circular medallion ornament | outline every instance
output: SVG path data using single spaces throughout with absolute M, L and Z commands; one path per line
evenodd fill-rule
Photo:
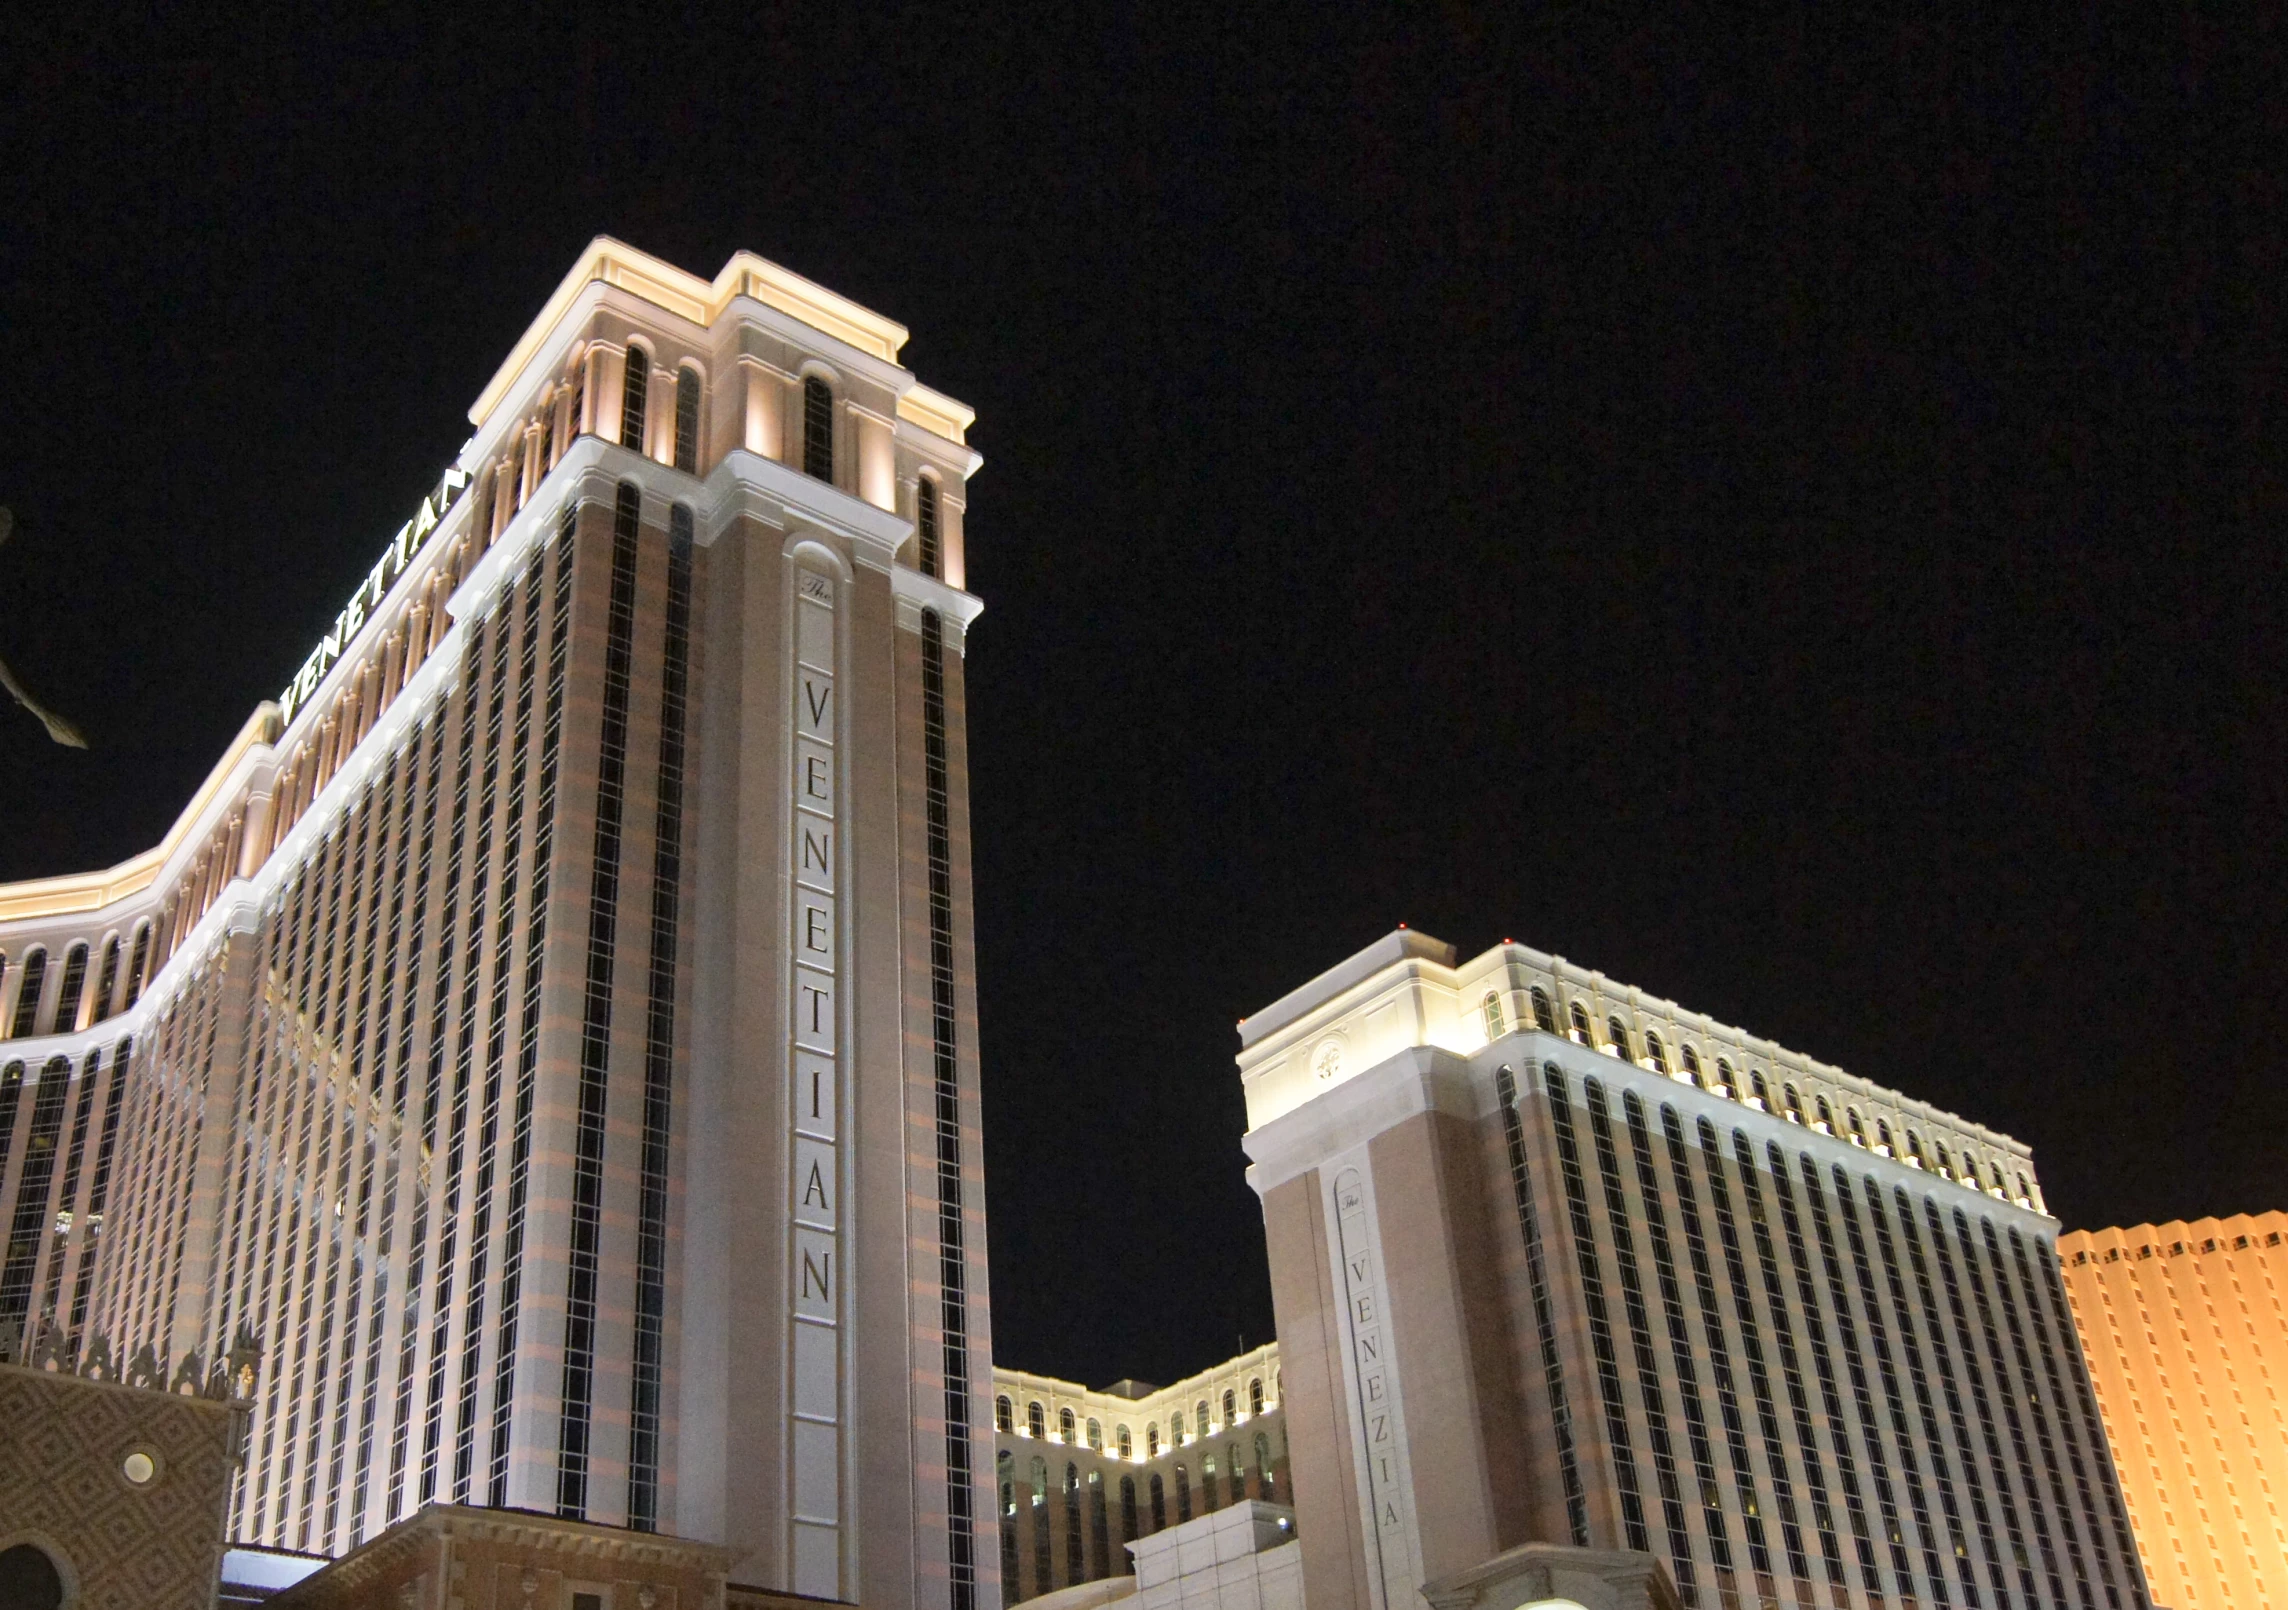
M 1340 1040 L 1331 1038 L 1320 1044 L 1313 1056 L 1312 1064 L 1317 1077 L 1323 1081 L 1331 1081 L 1340 1074 L 1343 1062 L 1343 1047 Z

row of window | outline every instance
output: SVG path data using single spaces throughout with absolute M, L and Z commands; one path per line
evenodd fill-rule
M 1766 1603 L 1792 1577 L 1797 1601 L 1865 1595 L 1866 1602 L 2120 1604 L 2136 1558 L 2125 1516 L 2101 1478 L 2105 1440 L 2045 1242 L 1865 1175 L 1733 1130 L 1728 1157 L 1714 1122 L 1698 1119 L 1696 1146 L 1679 1111 L 1549 1064 L 1542 1069 L 1559 1178 L 1544 1185 L 1561 1248 L 1569 1231 L 1588 1317 L 1587 1401 L 1601 1422 L 1629 1548 L 1664 1548 L 1683 1604 L 1704 1604 L 1709 1573 L 1724 1604 L 1752 1589 Z M 1522 1148 L 1512 1151 L 1522 1204 L 1534 1189 Z M 1539 1256 L 1537 1217 L 1519 1214 L 1528 1257 Z M 1505 1100 L 1519 1099 L 1515 1075 L 1500 1070 Z M 1675 1368 L 1661 1370 L 1662 1338 Z
M 1061 1483 L 1061 1504 L 1053 1501 L 1048 1460 L 1032 1459 L 1029 1482 L 1020 1479 L 1012 1454 L 1004 1449 L 998 1457 L 1003 1601 L 1012 1604 L 1063 1588 L 1134 1570 L 1124 1545 L 1195 1517 L 1195 1490 L 1189 1465 L 1178 1462 L 1170 1472 L 1119 1478 L 1117 1506 L 1109 1502 L 1102 1474 L 1066 1464 Z M 1223 1471 L 1216 1451 L 1207 1451 L 1201 1461 L 1197 1513 L 1210 1513 L 1251 1498 L 1278 1503 L 1285 1495 L 1268 1437 L 1254 1438 L 1255 1486 L 1250 1495 L 1244 1445 L 1234 1440 L 1222 1450 Z M 1030 1509 L 1030 1550 L 1024 1547 L 1018 1513 Z
M 1528 991 L 1535 1027 L 1720 1095 L 1729 1096 L 1831 1135 L 1839 1133 L 1855 1144 L 1993 1194 L 2008 1195 L 2023 1205 L 2035 1205 L 2030 1178 L 2021 1170 L 2012 1178 L 1998 1159 L 1983 1160 L 1964 1148 L 1959 1162 L 1943 1143 L 1927 1148 L 1917 1130 L 1903 1130 L 1903 1148 L 1887 1119 L 1877 1116 L 1871 1135 L 1860 1109 L 1847 1105 L 1840 1131 L 1827 1096 L 1815 1092 L 1808 1111 L 1794 1082 L 1783 1082 L 1777 1104 L 1764 1071 L 1750 1067 L 1744 1085 L 1727 1057 L 1718 1056 L 1711 1078 L 1694 1046 L 1679 1043 L 1679 1064 L 1672 1068 L 1668 1047 L 1657 1029 L 1644 1030 L 1641 1060 L 1628 1026 L 1619 1015 L 1608 1015 L 1605 1038 L 1597 1037 L 1587 1008 L 1579 998 L 1568 1002 L 1568 1029 L 1561 1032 L 1549 993 L 1537 984 Z M 1488 990 L 1480 1005 L 1489 1042 L 1509 1032 L 1501 994 Z
M 1178 1447 L 1188 1441 L 1205 1439 L 1212 1431 L 1210 1399 L 1202 1398 L 1196 1403 L 1191 1424 L 1195 1429 L 1187 1433 L 1185 1412 L 1179 1408 L 1171 1413 L 1168 1447 Z M 1259 1377 L 1249 1380 L 1247 1415 L 1239 1414 L 1237 1388 L 1226 1389 L 1221 1396 L 1222 1424 L 1227 1428 L 1264 1413 L 1265 1393 L 1263 1380 Z M 1023 1434 L 1036 1438 L 1047 1438 L 1047 1415 L 1044 1403 L 1036 1398 L 1027 1403 Z M 998 1432 L 1017 1434 L 1013 1399 L 1005 1393 L 996 1397 L 995 1421 Z M 1075 1445 L 1079 1428 L 1073 1409 L 1064 1406 L 1057 1412 L 1059 1440 L 1068 1445 Z M 1119 1458 L 1133 1458 L 1135 1442 L 1130 1425 L 1116 1425 L 1115 1445 Z M 1102 1422 L 1092 1416 L 1086 1422 L 1086 1445 L 1095 1451 L 1105 1450 Z M 1147 1459 L 1157 1456 L 1162 1447 L 1159 1423 L 1148 1422 L 1143 1436 Z
M 14 1007 L 4 1020 L 7 1038 L 21 1039 L 38 1035 L 75 1032 L 134 1006 L 141 995 L 150 958 L 152 923 L 147 919 L 136 925 L 130 947 L 123 949 L 122 935 L 115 931 L 104 938 L 91 992 L 89 988 L 90 944 L 75 941 L 66 952 L 55 1000 L 44 1003 L 50 954 L 38 944 L 26 951 L 11 976 L 16 988 Z M 11 979 L 8 957 L 0 951 L 0 992 Z M 120 991 L 122 954 L 128 958 L 123 996 Z
M 2165 1249 L 2156 1244 L 2144 1244 L 2132 1249 L 2117 1247 L 2105 1249 L 2102 1254 L 2088 1250 L 2077 1251 L 2070 1262 L 2077 1267 L 2096 1262 L 2119 1262 L 2128 1259 L 2149 1260 L 2157 1256 L 2179 1257 L 2195 1251 L 2205 1254 L 2226 1250 L 2247 1250 L 2257 1246 L 2277 1247 L 2283 1244 L 2282 1232 L 2274 1231 L 2260 1237 L 2244 1234 L 2228 1238 L 2216 1237 L 2204 1238 L 2196 1245 L 2183 1241 L 2169 1242 Z

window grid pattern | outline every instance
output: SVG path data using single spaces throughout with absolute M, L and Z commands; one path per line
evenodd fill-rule
M 1943 1608 L 1951 1603 L 1941 1559 L 1939 1534 L 1933 1525 L 1912 1423 L 1906 1405 L 1884 1313 L 1848 1172 L 1839 1165 L 1832 1171 L 1838 1215 L 1847 1242 L 1874 1361 L 1883 1386 L 1884 1403 L 1920 1542 L 1924 1573 L 1932 1604 Z M 1913 1577 L 1905 1557 L 1907 1544 L 1896 1536 L 1896 1513 L 1886 1498 L 1886 1518 L 1893 1532 L 1893 1563 L 1908 1598 L 1913 1596 Z M 1803 1160 L 1808 1188 L 1816 1182 L 1816 1169 L 1808 1157 Z M 1961 1545 L 1960 1525 L 1950 1514 L 1950 1541 Z M 1937 1442 L 1935 1418 L 1926 1427 L 1932 1443 Z M 1854 1355 L 1854 1370 L 1862 1368 Z
M 942 579 L 942 559 L 940 526 L 939 489 L 936 481 L 925 476 L 918 480 L 916 488 L 918 567 L 923 573 L 933 578 Z
M 573 567 L 571 538 L 576 510 L 569 505 L 561 516 L 557 538 L 545 562 L 553 562 L 548 672 L 533 830 L 532 906 L 526 939 L 515 1104 L 512 1122 L 508 1192 L 502 1232 L 502 1269 L 497 1317 L 491 1433 L 487 1482 L 488 1504 L 507 1504 L 533 1118 L 536 1090 L 563 699 Z M 538 587 L 526 598 L 527 681 L 531 674 L 530 647 L 537 623 Z
M 696 473 L 701 395 L 701 382 L 697 371 L 688 365 L 679 370 L 676 383 L 673 459 L 673 467 L 687 473 Z
M 77 1092 L 62 1180 L 51 1220 L 55 1228 L 45 1260 L 44 1294 L 38 1312 L 53 1319 L 61 1295 L 65 1266 L 71 1252 L 76 1250 L 71 1234 L 84 1170 L 86 1149 L 103 1068 L 103 1052 L 99 1049 L 89 1052 L 76 1082 Z
M 461 958 L 457 969 L 449 956 L 440 961 L 433 1014 L 432 1079 L 441 1085 L 448 1060 L 453 1071 L 444 1114 L 445 1160 L 438 1215 L 426 1364 L 419 1503 L 427 1504 L 439 1496 L 445 1406 L 448 1398 L 452 1324 L 459 1259 L 475 1010 L 482 979 L 481 954 L 489 822 L 482 812 L 471 821 L 470 802 L 487 639 L 499 626 L 489 618 L 478 623 L 469 640 L 454 781 L 453 822 L 446 874 L 448 893 L 440 924 Z M 464 855 L 469 875 L 465 896 L 459 884 Z M 465 904 L 465 918 L 455 908 Z M 449 984 L 459 978 L 457 993 Z
M 1923 1203 L 1933 1260 L 1939 1271 L 1955 1330 L 1956 1352 L 1970 1386 L 1975 1413 L 1972 1420 L 1983 1432 L 1988 1468 L 2002 1511 L 2010 1558 L 2016 1566 L 2019 1586 L 2030 1603 L 2040 1603 L 2040 1595 L 1999 1432 L 2000 1421 L 1995 1412 L 1972 1333 L 1968 1309 L 1947 1243 L 1944 1219 L 1936 1203 L 1927 1200 Z
M 2034 1363 L 2010 1270 L 1992 1220 L 1981 1220 L 1980 1229 L 1985 1259 L 1982 1284 L 1991 1287 L 2008 1335 L 2010 1360 L 2016 1365 L 2015 1396 L 2024 1406 L 2041 1458 L 2049 1501 L 2065 1544 L 2066 1564 L 2073 1576 L 2079 1601 L 2094 1606 L 2090 1568 L 2076 1515 L 2094 1517 L 2094 1506 L 2069 1497 L 2061 1455 L 2061 1437 L 2052 1423 L 2051 1405 L 2062 1406 L 2064 1401 L 2052 1359 L 2047 1391 Z
M 647 1001 L 644 1096 L 631 1421 L 629 1526 L 651 1531 L 657 1524 L 668 1222 L 668 1183 L 681 883 L 681 845 L 692 576 L 693 516 L 686 506 L 671 509 L 666 617 L 662 656 L 662 704 L 655 814 Z M 684 374 L 695 390 L 697 377 L 688 369 Z
M 952 1610 L 974 1610 L 977 1600 L 974 1553 L 973 1468 L 965 1226 L 963 1222 L 962 1158 L 954 983 L 949 759 L 942 626 L 936 610 L 924 610 L 920 621 L 928 879 L 933 1071 L 937 1165 L 940 1311 L 946 1456 L 947 1529 Z M 814 378 L 806 384 L 806 397 L 827 398 L 825 386 Z M 806 437 L 806 459 L 819 432 L 814 428 Z
M 833 419 L 833 395 L 831 387 L 823 378 L 814 375 L 806 378 L 803 384 L 803 418 L 802 467 L 806 475 L 831 483 L 834 476 Z
M 1632 1229 L 1634 1217 L 1626 1194 L 1612 1130 L 1610 1110 L 1603 1083 L 1593 1078 L 1583 1081 L 1609 1234 L 1630 1334 L 1632 1356 L 1661 1506 L 1672 1572 L 1682 1600 L 1688 1607 L 1699 1604 L 1699 1589 L 1693 1549 L 1669 1429 L 1669 1418 Z
M 1734 1483 L 1759 1601 L 1768 1601 L 1777 1596 L 1771 1558 L 1756 1491 L 1753 1464 L 1735 1376 L 1681 1120 L 1673 1105 L 1664 1104 L 1660 1110 L 1681 1227 L 1694 1276 L 1694 1284 Z
M 1828 1583 L 1840 1590 L 1845 1587 L 1846 1577 L 1822 1459 L 1780 1263 L 1764 1201 L 1754 1149 L 1744 1132 L 1734 1131 L 1733 1138 L 1742 1189 L 1785 1385 Z
M 639 453 L 647 451 L 644 433 L 647 415 L 650 355 L 641 345 L 630 344 L 625 355 L 620 443 Z
M 44 989 L 48 955 L 44 948 L 36 947 L 26 953 L 19 970 L 18 993 L 10 1037 L 21 1039 L 32 1035 L 37 1025 L 40 1002 Z
M 1524 1247 L 1553 1442 L 1556 1447 L 1570 1539 L 1575 1547 L 1590 1546 L 1587 1503 L 1580 1475 L 1553 1307 L 1549 1294 L 1545 1256 L 1532 1197 L 1528 1157 L 1514 1076 L 1506 1065 L 1497 1071 L 1497 1089 L 1501 1103 L 1512 1192 Z M 1240 1468 L 1235 1458 L 1232 1471 L 1235 1495 L 1240 1494 Z M 1226 1392 L 1226 1423 L 1232 1419 L 1232 1394 Z
M 516 922 L 522 874 L 523 834 L 541 577 L 529 571 L 515 587 L 515 600 L 495 631 L 486 740 L 488 763 L 481 810 L 484 821 L 493 820 L 493 783 L 501 754 L 504 695 L 509 679 L 512 615 L 520 617 L 515 711 L 508 754 L 508 784 L 497 828 L 502 844 L 494 917 L 476 1153 L 476 1177 L 472 1197 L 455 1431 L 454 1487 L 457 1502 L 469 1502 L 474 1491 L 481 1390 L 484 1383 L 482 1345 L 492 1247 L 501 1113 L 514 985 Z
M 113 1072 L 88 1200 L 85 1234 L 70 1305 L 69 1329 L 75 1348 L 81 1343 L 92 1297 L 101 1274 L 100 1255 L 103 1244 L 103 1225 L 121 1116 L 125 1106 L 132 1067 L 133 1041 L 121 1040 L 113 1058 Z M 6 1098 L 0 1095 L 0 1109 L 7 1105 Z
M 636 486 L 623 484 L 618 491 L 614 519 L 599 748 L 596 816 L 594 832 L 569 1251 L 557 1503 L 559 1515 L 585 1519 L 588 1493 L 605 1118 L 611 1028 L 640 496 Z
M 33 1112 L 23 1152 L 4 1260 L 0 1260 L 0 1326 L 22 1324 L 28 1313 L 37 1257 L 44 1243 L 59 1135 L 64 1122 L 71 1069 L 67 1060 L 56 1056 L 43 1067 L 33 1094 Z
M 1631 1439 L 1616 1345 L 1606 1302 L 1600 1262 L 1564 1071 L 1552 1062 L 1544 1070 L 1580 1279 L 1583 1287 L 1599 1387 L 1622 1516 L 1627 1548 L 1650 1553 L 1650 1542 Z
M 1905 1246 L 1915 1278 L 1925 1334 L 1947 1404 L 1954 1441 L 1970 1496 L 1974 1521 L 1988 1568 L 1988 1581 L 2000 1610 L 2008 1610 L 2012 1603 L 2010 1581 L 1996 1533 L 1978 1449 L 1942 1315 L 1910 1197 L 1903 1189 L 1894 1191 L 1900 1242 Z M 2014 1556 L 2023 1561 L 2023 1548 L 2015 1547 Z
M 1964 1285 L 1970 1290 L 1996 1393 L 2001 1400 L 2017 1472 L 2019 1493 L 2031 1521 L 2043 1574 L 2055 1601 L 2066 1602 L 2065 1588 L 2049 1516 L 2036 1475 L 2020 1406 L 1995 1322 L 1993 1306 L 1967 1216 L 1958 1210 L 1952 1215 L 1959 1246 Z M 1926 1204 L 1926 1213 L 1934 1210 L 1936 1204 Z
M 1739 1231 L 1717 1133 L 1709 1119 L 1698 1119 L 1698 1137 L 1738 1322 L 1769 1473 L 1779 1514 L 1783 1545 L 1798 1598 L 1807 1601 L 1812 1597 L 1809 1560 L 1804 1543 L 1794 1484 L 1747 1269 L 1743 1239 Z
M 1648 1243 L 1652 1252 L 1680 1406 L 1684 1419 L 1707 1549 L 1721 1595 L 1728 1602 L 1736 1592 L 1729 1526 L 1722 1506 L 1714 1452 L 1694 1354 L 1691 1329 L 1667 1225 L 1667 1218 L 1644 1106 L 1637 1093 L 1629 1091 L 1623 1101 Z
M 1857 1563 L 1867 1592 L 1880 1604 L 1885 1592 L 1865 1510 L 1852 1429 L 1846 1415 L 1827 1333 L 1828 1327 L 1784 1152 L 1776 1144 L 1767 1148 L 1772 1190 L 1778 1205 L 1794 1275 L 1804 1338 L 1813 1361 L 1822 1414 L 1843 1495 Z
M 401 1318 L 388 1480 L 382 1515 L 383 1524 L 393 1523 L 407 1513 L 403 1493 L 413 1426 L 413 1403 L 422 1325 L 421 1299 L 431 1218 L 431 1182 L 425 1170 L 415 1169 L 412 1180 L 413 1216 L 406 1244 L 405 1305 Z M 409 933 L 412 962 L 402 1009 L 398 1078 L 398 1111 L 406 1115 L 414 1023 L 420 1002 L 420 964 L 439 813 L 449 713 L 439 715 L 428 725 L 426 760 L 421 768 L 422 795 L 420 844 Z M 433 973 L 430 1043 L 417 1134 L 420 1157 L 435 1156 L 442 1068 L 435 1049 L 442 1039 L 438 1022 L 446 996 L 441 972 Z M 450 947 L 452 880 L 447 878 L 435 953 L 441 967 Z

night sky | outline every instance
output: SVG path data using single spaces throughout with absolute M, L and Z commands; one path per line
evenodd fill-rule
M 2278 14 L 2242 11 L 2228 36 L 2143 7 L 2119 34 L 2090 18 L 1840 36 L 1817 10 L 1643 32 L 1595 14 L 1429 5 L 1383 10 L 1127 7 L 1125 20 L 914 13 L 871 23 L 749 6 L 736 27 L 528 13 L 513 31 L 128 33 L 16 40 L 5 93 L 0 494 L 19 522 L 0 558 L 0 653 L 94 739 L 81 756 L 0 706 L 0 879 L 103 866 L 153 844 L 259 699 L 275 695 L 467 432 L 466 408 L 591 235 L 609 232 L 705 276 L 748 247 L 910 325 L 913 370 L 978 409 L 969 584 L 988 601 L 968 658 L 995 1340 L 1001 1362 L 1089 1380 L 1175 1378 L 1272 1333 L 1257 1206 L 1243 1182 L 1234 1022 L 1403 921 L 1475 952 L 1509 934 L 2027 1139 L 2069 1227 L 2284 1207 L 2283 454 L 2284 116 Z

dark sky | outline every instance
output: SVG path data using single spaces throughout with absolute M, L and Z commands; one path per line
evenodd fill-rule
M 1820 7 L 1640 32 L 1596 13 L 1425 5 L 1353 11 L 1155 5 L 1104 20 L 916 11 L 861 24 L 817 8 L 666 28 L 629 9 L 401 34 L 262 29 L 15 39 L 2 114 L 0 493 L 20 522 L 0 561 L 0 650 L 95 738 L 82 757 L 0 710 L 0 879 L 108 864 L 153 843 L 258 699 L 275 694 L 467 430 L 465 409 L 590 235 L 608 231 L 704 275 L 746 246 L 908 323 L 915 371 L 978 408 L 970 583 L 989 602 L 968 662 L 996 1338 L 1003 1361 L 1072 1376 L 1173 1378 L 1271 1332 L 1257 1209 L 1243 1183 L 1233 1021 L 1403 921 L 1475 950 L 1511 934 L 2028 1139 L 2069 1226 L 2284 1207 L 2283 968 L 2283 78 L 2277 14 L 2245 10 L 2221 33 L 2149 7 L 2122 33 L 2088 17 L 1838 35 Z

